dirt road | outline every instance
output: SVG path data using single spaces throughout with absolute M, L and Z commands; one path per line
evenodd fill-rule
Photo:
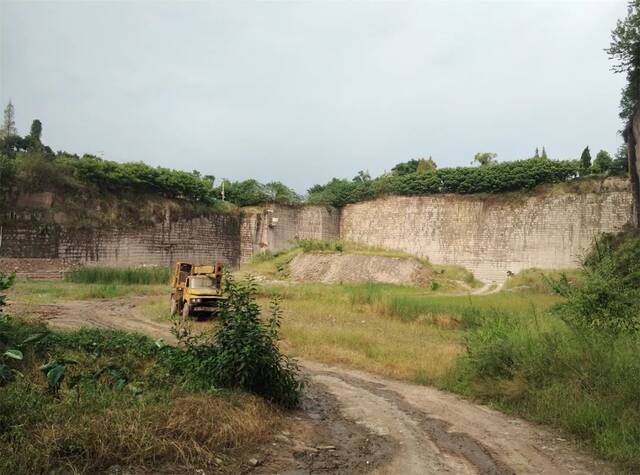
M 358 371 L 332 367 L 306 361 L 302 365 L 309 383 L 303 409 L 292 414 L 288 431 L 276 435 L 273 442 L 259 450 L 260 466 L 246 469 L 255 473 L 307 474 L 312 473 L 441 474 L 598 474 L 612 472 L 610 467 L 577 450 L 572 443 L 548 430 L 432 388 L 403 383 Z M 142 299 L 75 301 L 58 304 L 26 307 L 14 305 L 13 314 L 35 313 L 53 326 L 64 328 L 91 326 L 136 331 L 173 342 L 169 322 L 149 320 L 135 307 Z

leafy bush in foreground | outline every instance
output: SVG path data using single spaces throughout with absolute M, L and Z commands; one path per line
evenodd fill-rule
M 296 362 L 280 352 L 278 342 L 281 313 L 278 300 L 273 301 L 269 318 L 265 320 L 260 319 L 260 308 L 256 302 L 257 287 L 254 281 L 250 278 L 236 284 L 231 275 L 227 274 L 224 289 L 227 299 L 221 303 L 218 315 L 220 326 L 211 334 L 194 335 L 187 329 L 179 326 L 174 330 L 181 343 L 185 346 L 185 351 L 175 352 L 170 356 L 170 365 L 184 380 L 187 387 L 198 389 L 223 388 L 235 388 L 245 390 L 287 407 L 296 407 L 299 403 L 303 384 L 299 378 L 299 371 Z

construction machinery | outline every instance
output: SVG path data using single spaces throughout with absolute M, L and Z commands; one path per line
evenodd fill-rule
M 171 284 L 171 315 L 181 314 L 185 318 L 191 315 L 210 315 L 217 312 L 221 300 L 225 298 L 221 286 L 223 263 L 217 262 L 213 265 L 194 265 L 190 263 L 178 262 L 175 266 Z

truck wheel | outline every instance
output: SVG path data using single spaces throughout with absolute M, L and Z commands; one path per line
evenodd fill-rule
M 186 319 L 187 318 L 190 316 L 191 311 L 189 302 L 184 302 L 182 310 L 182 317 Z
M 174 316 L 178 314 L 178 304 L 176 300 L 172 299 L 171 298 L 170 311 L 171 316 Z

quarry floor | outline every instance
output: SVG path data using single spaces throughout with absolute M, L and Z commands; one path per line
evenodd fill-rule
M 263 474 L 267 473 L 296 474 L 325 473 L 425 474 L 438 473 L 467 474 L 549 474 L 608 473 L 612 469 L 577 449 L 573 443 L 547 429 L 501 413 L 436 389 L 391 380 L 360 371 L 329 366 L 311 361 L 302 361 L 302 368 L 308 383 L 302 409 L 292 412 L 288 417 L 287 430 L 274 435 L 271 442 L 255 450 L 245 467 L 246 472 Z M 29 314 L 37 316 L 57 328 L 73 328 L 91 326 L 139 332 L 171 342 L 170 322 L 154 320 L 139 311 L 138 306 L 146 297 L 116 299 L 76 300 L 44 305 L 13 303 L 11 311 L 14 315 Z M 195 326 L 208 324 L 200 321 Z

